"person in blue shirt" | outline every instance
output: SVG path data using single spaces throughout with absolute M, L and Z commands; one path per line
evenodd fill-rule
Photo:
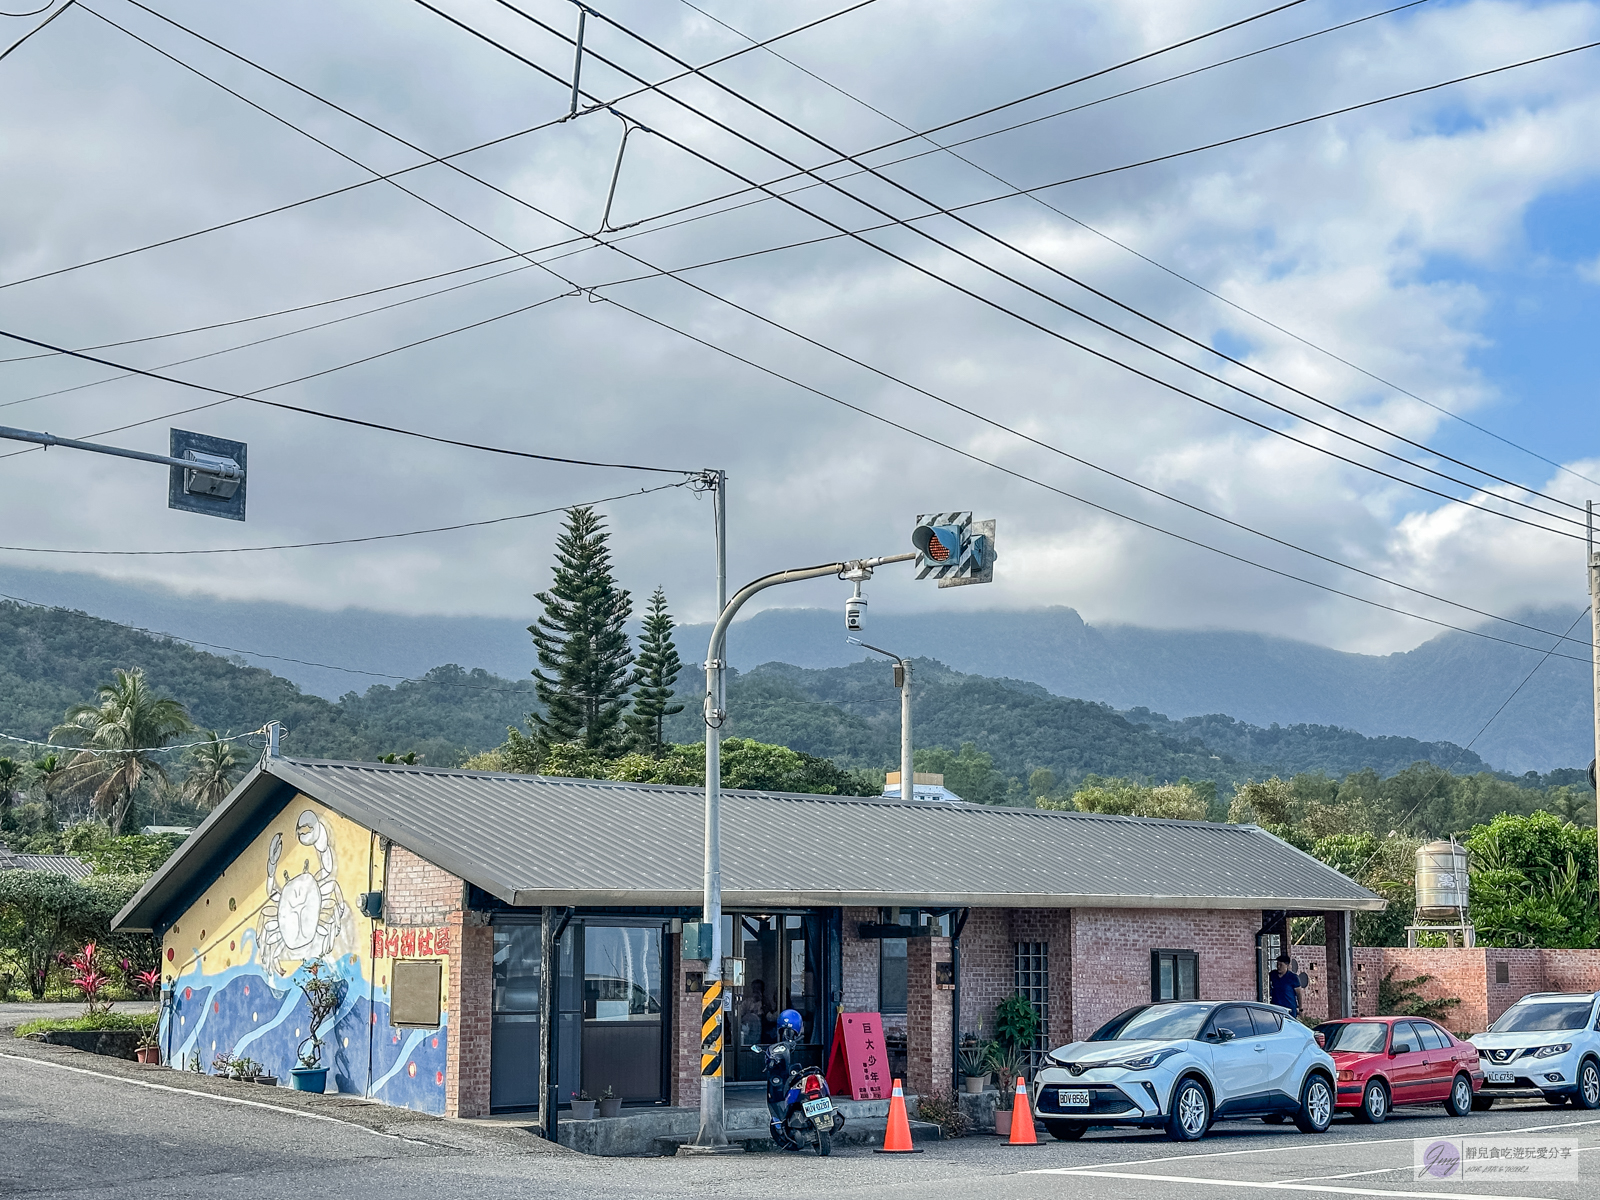
M 1292 1015 L 1298 1018 L 1300 1010 L 1300 978 L 1291 968 L 1291 959 L 1286 955 L 1281 955 L 1277 960 L 1273 971 L 1269 977 L 1270 983 L 1270 1001 L 1275 1005 L 1288 1009 Z

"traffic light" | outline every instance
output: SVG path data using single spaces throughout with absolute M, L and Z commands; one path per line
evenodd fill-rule
M 936 577 L 940 588 L 992 582 L 995 556 L 995 522 L 991 520 L 973 522 L 970 512 L 946 512 L 919 516 L 912 534 L 912 543 L 917 552 L 917 578 Z

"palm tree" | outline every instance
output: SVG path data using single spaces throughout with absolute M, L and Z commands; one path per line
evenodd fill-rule
M 20 784 L 22 775 L 22 766 L 10 757 L 0 757 L 0 816 L 9 811 Z
M 208 741 L 194 747 L 187 756 L 189 764 L 182 788 L 183 798 L 209 811 L 229 794 L 242 765 L 231 742 L 220 738 L 217 731 L 206 731 Z
M 97 687 L 97 702 L 76 705 L 66 711 L 64 722 L 51 731 L 51 740 L 82 748 L 67 766 L 74 782 L 95 783 L 92 805 L 106 820 L 113 836 L 118 836 L 135 792 L 147 774 L 165 782 L 168 775 L 154 754 L 179 736 L 194 729 L 184 706 L 174 699 L 158 696 L 151 690 L 141 669 L 115 670 L 112 681 Z
M 52 753 L 34 760 L 30 767 L 31 785 L 37 787 L 41 798 L 47 808 L 53 809 L 55 792 L 61 784 L 66 765 L 62 756 Z

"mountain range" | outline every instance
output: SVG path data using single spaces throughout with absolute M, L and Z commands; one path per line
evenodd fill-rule
M 1350 653 L 1292 639 L 1231 631 L 1159 630 L 1123 625 L 1089 626 L 1069 607 L 1015 611 L 891 614 L 873 612 L 869 639 L 902 654 L 935 660 L 956 673 L 1035 684 L 1057 697 L 1096 702 L 1120 711 L 1148 710 L 1134 720 L 1164 734 L 1201 737 L 1212 748 L 1238 736 L 1241 762 L 1279 756 L 1293 726 L 1324 726 L 1354 734 L 1454 743 L 1500 770 L 1519 773 L 1585 765 L 1593 756 L 1591 671 L 1577 642 L 1541 662 L 1542 652 L 1556 640 L 1513 628 L 1509 633 L 1534 651 L 1448 630 L 1410 651 L 1383 656 Z M 0 594 L 71 608 L 164 633 L 268 669 L 313 695 L 332 700 L 375 683 L 421 677 L 442 662 L 480 669 L 499 681 L 474 688 L 525 688 L 533 657 L 525 620 L 472 617 L 413 617 L 354 609 L 329 612 L 280 603 L 227 601 L 83 574 L 0 567 Z M 775 608 L 736 623 L 729 634 L 729 662 L 745 672 L 770 662 L 823 671 L 877 657 L 847 643 L 838 611 Z M 676 635 L 685 663 L 698 663 L 709 628 L 684 625 Z M 1568 627 L 1574 612 L 1519 613 L 1525 623 L 1558 633 Z M 1247 736 L 1226 732 L 1228 721 L 1261 731 Z

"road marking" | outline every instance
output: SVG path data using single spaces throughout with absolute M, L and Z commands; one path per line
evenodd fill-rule
M 1308 1144 L 1298 1141 L 1287 1141 L 1282 1144 L 1266 1147 L 1191 1154 L 1171 1154 L 1158 1157 L 1101 1164 L 1105 1167 L 1148 1165 L 1172 1161 L 1287 1152 L 1293 1150 L 1304 1150 Z M 1594 1125 L 1600 1125 L 1600 1119 L 1563 1122 L 1540 1126 L 1485 1130 L 1475 1125 L 1463 1128 L 1462 1133 L 1436 1136 L 1491 1136 L 1512 1135 Z M 1373 1146 L 1411 1142 L 1415 1136 L 1378 1139 L 1360 1139 L 1323 1143 L 1328 1146 Z M 1097 1144 L 1085 1141 L 1076 1144 L 1084 1146 Z
M 0 1058 L 76 1073 L 139 1087 L 232 1104 L 266 1109 L 302 1118 L 338 1124 L 345 1127 L 360 1130 L 379 1137 L 410 1142 L 421 1145 L 432 1145 L 426 1142 L 376 1130 L 352 1122 L 321 1114 L 307 1112 L 284 1106 L 240 1098 L 223 1096 L 123 1077 L 112 1074 L 0 1052 Z
M 1298 1177 L 1293 1179 L 1280 1181 L 1286 1183 L 1314 1182 L 1353 1178 L 1371 1175 L 1400 1172 L 1414 1170 L 1414 1165 L 1407 1164 L 1400 1166 L 1316 1177 Z
M 1048 1168 L 1025 1173 L 1065 1175 L 1151 1182 L 1278 1190 L 1360 1196 L 1414 1198 L 1425 1200 L 1552 1200 L 1546 1197 L 1510 1196 L 1481 1193 L 1458 1193 L 1434 1191 L 1409 1191 L 1331 1186 L 1284 1182 L 1244 1181 L 1197 1177 L 1157 1175 L 1104 1171 L 1079 1168 Z

